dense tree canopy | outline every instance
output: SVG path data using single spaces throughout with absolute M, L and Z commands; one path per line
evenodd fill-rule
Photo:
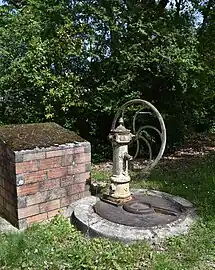
M 109 152 L 104 148 L 109 147 L 106 138 L 114 112 L 124 102 L 132 98 L 143 98 L 153 103 L 163 113 L 168 129 L 168 140 L 170 148 L 181 141 L 188 132 L 193 129 L 204 130 L 210 129 L 213 125 L 215 112 L 214 100 L 215 94 L 215 4 L 213 0 L 204 1 L 194 0 L 190 1 L 180 0 L 172 1 L 162 0 L 158 1 L 152 0 L 61 0 L 10 0 L 0 7 L 0 118 L 1 123 L 17 123 L 38 122 L 52 120 L 79 132 L 83 136 L 92 142 L 94 154 L 102 155 Z

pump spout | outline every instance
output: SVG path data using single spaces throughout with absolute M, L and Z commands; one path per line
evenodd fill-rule
M 132 161 L 133 159 L 133 157 L 127 153 L 124 154 L 124 159 L 127 161 Z

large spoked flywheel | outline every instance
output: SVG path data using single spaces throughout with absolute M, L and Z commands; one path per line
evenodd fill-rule
M 133 139 L 129 148 L 131 152 L 132 150 L 133 159 L 136 159 L 139 155 L 145 163 L 145 169 L 148 170 L 152 169 L 158 162 L 161 158 L 164 152 L 166 144 L 166 130 L 163 118 L 159 112 L 151 103 L 144 100 L 139 99 L 135 99 L 127 102 L 120 107 L 115 116 L 112 125 L 112 130 L 114 130 L 120 118 L 122 118 L 126 127 L 126 128 L 130 128 L 133 135 Z M 134 147 L 135 143 L 137 145 Z

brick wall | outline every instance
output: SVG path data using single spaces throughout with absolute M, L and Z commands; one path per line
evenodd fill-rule
M 15 156 L 13 152 L 5 146 L 3 142 L 0 142 L 0 212 L 2 213 L 3 217 L 6 217 L 9 222 L 15 226 L 19 225 L 18 224 L 17 205 L 16 181 L 15 168 Z
M 90 143 L 85 142 L 72 143 L 44 148 L 36 148 L 32 150 L 28 150 L 12 151 L 3 144 L 1 144 L 0 161 L 0 208 L 7 220 L 20 229 L 26 228 L 34 222 L 40 222 L 51 218 L 60 212 L 66 216 L 68 206 L 73 202 L 85 196 L 89 195 L 89 189 L 86 183 L 90 176 L 91 156 L 91 152 Z

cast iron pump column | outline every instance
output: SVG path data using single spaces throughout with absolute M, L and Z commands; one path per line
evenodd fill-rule
M 113 152 L 113 173 L 111 179 L 111 183 L 107 194 L 104 194 L 103 199 L 107 201 L 118 204 L 122 204 L 132 199 L 131 194 L 129 189 L 130 177 L 128 171 L 128 162 L 133 159 L 135 159 L 139 152 L 140 148 L 140 139 L 148 149 L 149 154 L 149 158 L 146 166 L 144 170 L 148 172 L 155 166 L 161 158 L 164 152 L 166 143 L 166 130 L 164 122 L 162 117 L 157 109 L 150 103 L 144 100 L 138 99 L 134 99 L 123 104 L 119 109 L 114 118 L 109 136 L 109 140 L 112 142 Z M 160 142 L 161 146 L 157 155 L 153 160 L 152 155 L 152 149 L 149 141 L 148 140 L 148 131 L 152 131 L 156 133 L 160 138 Z M 132 123 L 132 132 L 124 127 L 124 120 L 125 112 L 129 107 L 135 105 L 139 106 L 134 115 Z M 156 119 L 158 123 L 158 127 L 150 125 L 146 125 L 142 126 L 138 129 L 136 127 L 137 117 L 141 118 L 147 115 Z M 128 154 L 128 145 L 136 141 L 137 147 L 136 152 L 133 157 Z M 119 125 L 116 127 L 118 121 Z
M 109 138 L 112 143 L 113 149 L 113 174 L 111 178 L 111 184 L 109 190 L 108 199 L 118 202 L 123 200 L 130 200 L 131 194 L 129 188 L 130 177 L 128 173 L 128 161 L 133 159 L 128 153 L 128 145 L 131 141 L 134 136 L 130 131 L 131 130 L 126 129 L 124 125 L 123 118 L 119 118 L 119 126 L 113 130 L 110 131 Z

